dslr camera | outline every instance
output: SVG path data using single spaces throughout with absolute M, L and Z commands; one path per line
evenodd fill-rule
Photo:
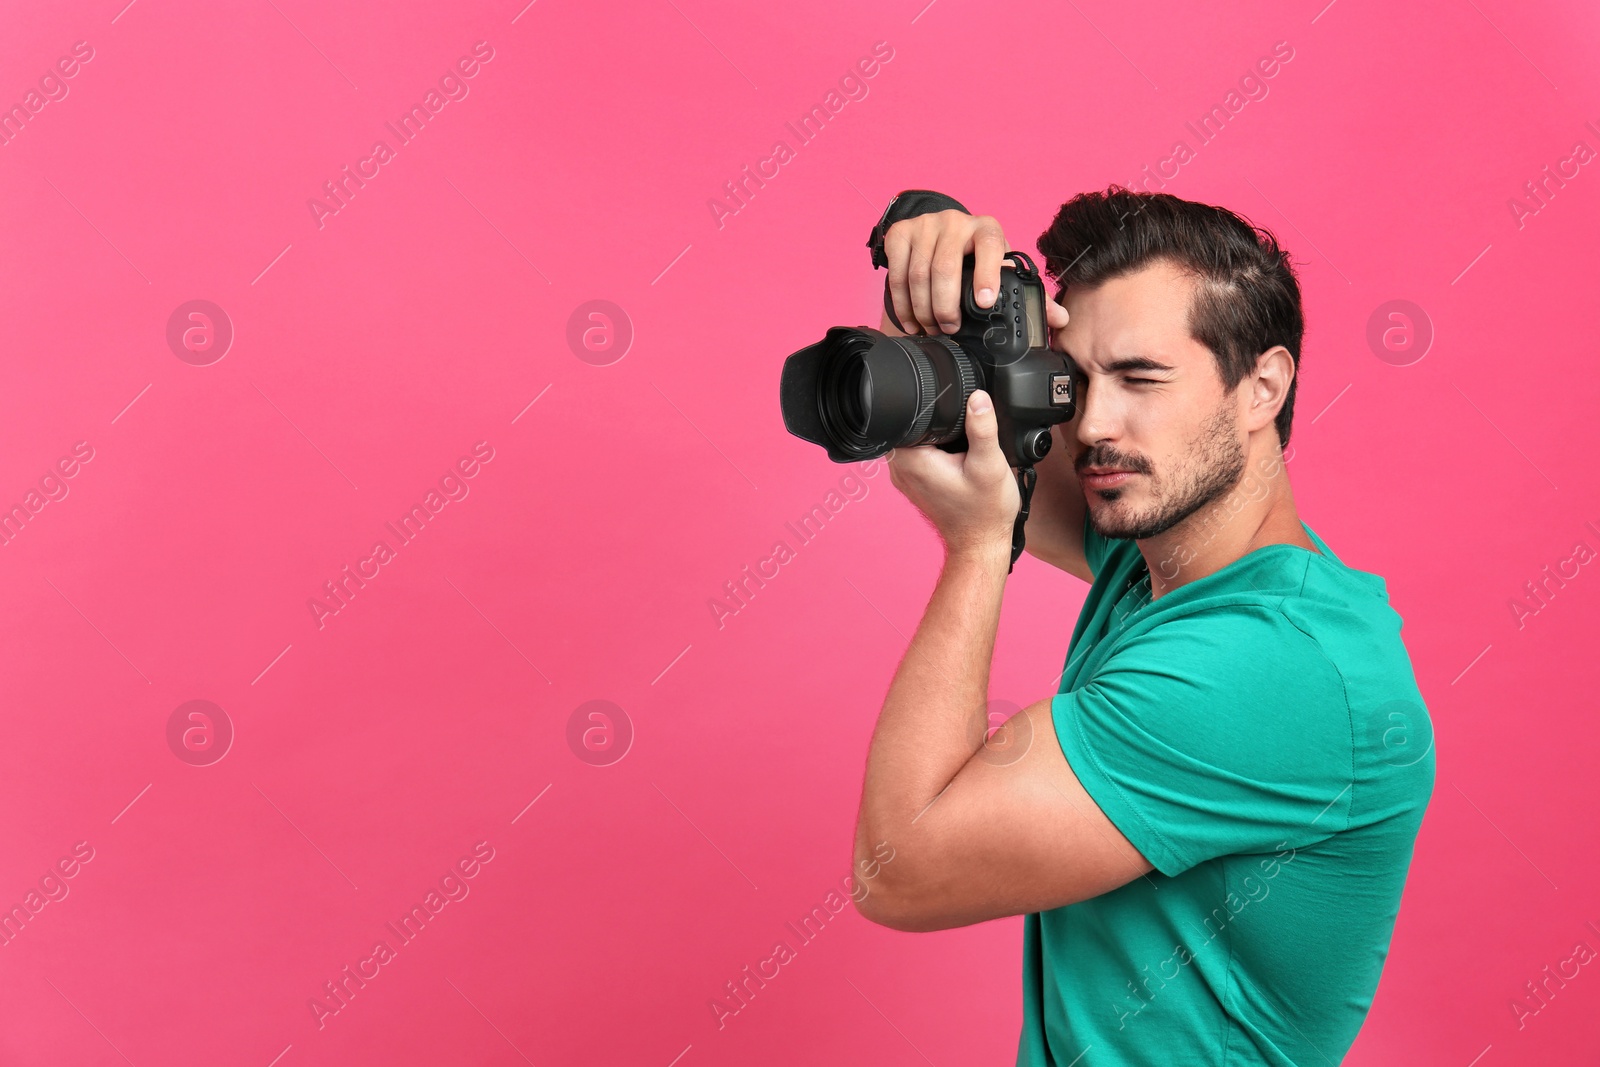
M 1052 442 L 1050 427 L 1075 416 L 1075 383 L 1065 356 L 1050 349 L 1044 308 L 1045 290 L 1037 270 L 1026 253 L 1007 252 L 1017 266 L 1002 266 L 999 290 L 991 308 L 978 307 L 972 295 L 974 256 L 965 256 L 961 286 L 961 323 L 954 335 L 891 336 L 870 327 L 832 327 L 822 340 L 787 357 L 781 373 L 780 402 L 787 431 L 825 448 L 830 459 L 839 464 L 875 458 L 895 448 L 931 444 L 953 454 L 968 450 L 964 422 L 967 400 L 976 389 L 986 390 L 993 399 L 1002 450 L 1013 468 L 1030 468 L 1049 453 Z M 901 328 L 885 284 L 885 311 L 897 328 Z
M 956 454 L 969 448 L 964 424 L 967 401 L 975 390 L 984 389 L 993 399 L 1001 448 L 1017 475 L 1022 504 L 1015 522 L 1011 562 L 1020 557 L 1035 475 L 1034 464 L 1046 457 L 1052 445 L 1051 426 L 1072 420 L 1077 410 L 1074 371 L 1065 356 L 1049 348 L 1044 286 L 1034 262 L 1024 252 L 1010 251 L 1003 258 L 999 290 L 991 308 L 978 307 L 973 296 L 974 255 L 965 256 L 960 289 L 961 322 L 951 335 L 891 336 L 869 327 L 831 327 L 822 340 L 787 357 L 781 371 L 780 402 L 785 428 L 793 435 L 823 447 L 836 464 L 876 458 L 895 448 L 930 444 Z M 894 198 L 868 240 L 875 267 L 884 267 L 883 235 L 892 222 L 941 207 L 966 208 L 942 194 L 912 189 Z M 883 306 L 890 322 L 901 330 L 886 279 Z

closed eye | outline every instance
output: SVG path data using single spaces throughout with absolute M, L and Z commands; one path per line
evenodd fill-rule
M 1130 383 L 1138 383 L 1159 384 L 1160 380 L 1154 379 L 1129 377 L 1124 380 Z

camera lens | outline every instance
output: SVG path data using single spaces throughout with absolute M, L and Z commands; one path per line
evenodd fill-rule
M 859 359 L 851 359 L 845 364 L 839 389 L 839 413 L 842 421 L 852 434 L 865 435 L 868 412 L 871 408 L 871 379 L 866 375 L 864 362 Z
M 823 346 L 817 382 L 816 401 L 822 427 L 834 448 L 856 459 L 874 458 L 893 448 L 947 443 L 963 434 L 966 401 L 973 391 L 983 386 L 983 373 L 979 365 L 953 342 L 941 337 L 892 337 L 848 329 L 830 332 L 830 341 Z

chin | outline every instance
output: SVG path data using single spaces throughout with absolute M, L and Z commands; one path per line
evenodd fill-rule
M 1088 505 L 1091 525 L 1103 537 L 1114 539 L 1136 539 L 1150 536 L 1150 516 L 1147 509 L 1141 509 L 1124 496 L 1092 502 Z
M 1120 531 L 1131 526 L 1130 519 L 1136 517 L 1122 498 L 1108 500 L 1090 501 L 1088 505 L 1091 524 L 1101 536 L 1111 538 L 1122 538 L 1127 536 Z

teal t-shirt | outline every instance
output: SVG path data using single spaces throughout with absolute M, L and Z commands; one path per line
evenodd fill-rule
M 1320 555 L 1295 545 L 1270 544 L 1152 601 L 1147 568 L 1135 541 L 1103 539 L 1085 520 L 1085 549 L 1094 580 L 1075 629 L 1052 716 L 1062 750 L 1085 790 L 1156 870 L 1100 897 L 1025 917 L 1023 1023 L 1018 1067 L 1226 1067 L 1336 1064 L 1352 1044 L 1369 1008 L 1387 954 L 1414 843 L 1434 782 L 1433 730 L 1382 577 L 1346 567 L 1307 526 Z

